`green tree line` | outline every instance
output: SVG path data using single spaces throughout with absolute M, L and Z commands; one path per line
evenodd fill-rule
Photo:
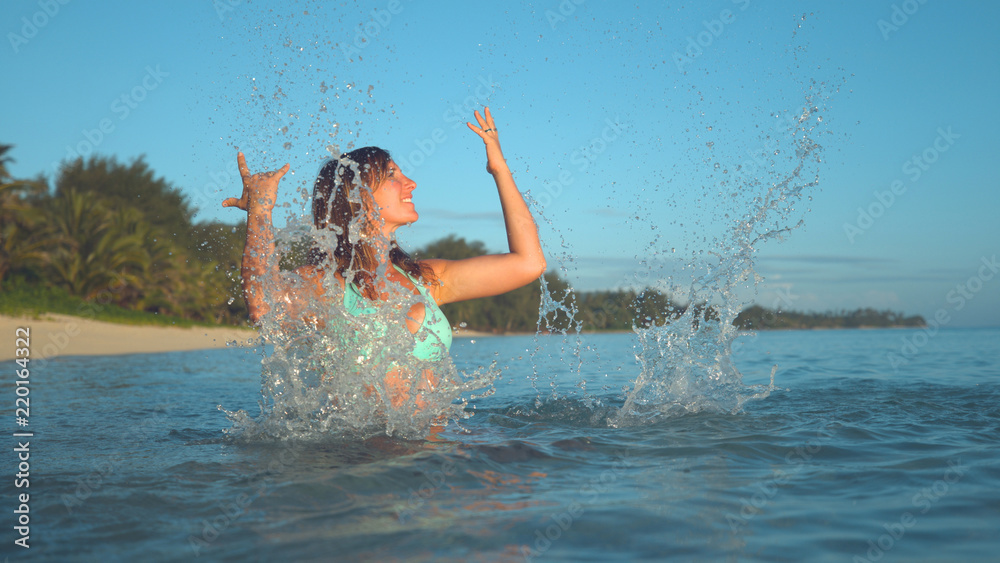
M 907 327 L 925 327 L 927 322 L 921 315 L 907 316 L 901 313 L 887 310 L 881 311 L 870 308 L 863 308 L 852 311 L 845 310 L 835 311 L 827 311 L 822 313 L 789 311 L 780 312 L 767 309 L 756 304 L 742 311 L 734 321 L 734 325 L 740 328 L 757 330 L 778 329 L 864 328 Z
M 660 326 L 675 321 L 693 307 L 691 318 L 695 322 L 718 321 L 719 315 L 715 307 L 705 303 L 685 304 L 654 288 L 573 292 L 569 284 L 555 273 L 550 272 L 545 275 L 545 284 L 554 306 L 544 306 L 540 284 L 532 284 L 501 296 L 445 305 L 442 310 L 452 323 L 474 330 L 497 333 L 514 332 L 533 332 L 537 330 L 562 331 L 579 329 L 585 331 L 621 331 L 639 327 Z M 754 304 L 743 310 L 732 323 L 738 328 L 758 330 L 781 329 L 909 327 L 927 326 L 923 318 L 890 311 L 879 311 L 869 308 L 822 312 L 774 311 Z M 458 259 L 487 254 L 483 243 L 476 241 L 470 243 L 452 234 L 417 251 L 417 256 Z M 539 320 L 539 309 L 544 313 Z
M 246 324 L 247 312 L 241 293 L 239 272 L 245 232 L 245 221 L 235 225 L 215 221 L 193 222 L 195 210 L 180 190 L 155 174 L 141 157 L 127 165 L 99 156 L 63 163 L 51 188 L 45 179 L 14 180 L 8 172 L 10 145 L 0 145 L 0 298 L 41 291 L 134 311 L 193 321 L 227 324 Z M 615 331 L 673 322 L 693 306 L 695 322 L 719 319 L 716 310 L 704 303 L 682 304 L 656 289 L 576 292 L 555 272 L 544 274 L 545 297 L 540 284 L 531 284 L 500 296 L 444 305 L 443 311 L 455 326 L 495 333 L 580 330 L 591 331 Z M 746 329 L 924 326 L 923 318 L 870 309 L 820 313 L 774 312 L 755 305 L 743 311 L 733 324 Z M 488 253 L 483 243 L 450 235 L 414 251 L 416 257 L 463 259 Z M 302 259 L 303 247 L 287 249 L 282 268 L 289 268 Z
M 0 292 L 23 295 L 45 291 L 110 306 L 202 322 L 237 324 L 246 319 L 246 309 L 239 296 L 239 270 L 245 226 L 212 222 L 193 223 L 194 210 L 180 190 L 155 175 L 141 157 L 126 166 L 113 158 L 93 157 L 63 163 L 51 187 L 43 176 L 32 180 L 13 179 L 8 171 L 10 144 L 0 146 Z

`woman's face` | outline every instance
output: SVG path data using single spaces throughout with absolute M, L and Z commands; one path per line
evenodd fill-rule
M 389 161 L 386 178 L 374 190 L 372 195 L 383 222 L 383 229 L 387 239 L 399 227 L 416 221 L 419 217 L 412 202 L 412 194 L 416 187 L 416 183 L 401 172 L 395 162 Z

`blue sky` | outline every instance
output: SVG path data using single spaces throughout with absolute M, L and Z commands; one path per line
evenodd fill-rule
M 739 0 L 616 3 L 577 0 L 497 3 L 473 7 L 461 2 L 351 1 L 332 3 L 207 0 L 168 3 L 5 1 L 0 58 L 9 80 L 2 96 L 2 143 L 14 144 L 12 172 L 19 176 L 51 175 L 66 155 L 96 153 L 127 161 L 142 154 L 153 169 L 188 195 L 203 219 L 237 220 L 236 213 L 216 206 L 224 197 L 238 194 L 234 147 L 243 149 L 255 170 L 291 163 L 294 174 L 283 185 L 288 215 L 302 208 L 303 196 L 328 152 L 372 144 L 389 148 L 418 184 L 414 199 L 422 219 L 399 236 L 411 249 L 450 233 L 484 241 L 492 250 L 503 250 L 503 228 L 480 140 L 463 127 L 474 105 L 490 104 L 518 184 L 542 205 L 542 234 L 550 261 L 581 289 L 618 287 L 667 272 L 676 285 L 730 239 L 729 230 L 765 187 L 794 169 L 794 148 L 784 118 L 800 115 L 812 91 L 811 139 L 823 146 L 820 163 L 807 163 L 802 181 L 820 179 L 775 226 L 804 225 L 756 249 L 757 302 L 804 311 L 875 306 L 931 317 L 944 309 L 950 326 L 1000 325 L 1000 277 L 990 268 L 1000 249 L 1000 185 L 990 165 L 1000 118 L 1000 43 L 992 23 L 1000 20 L 1000 5 L 970 1 L 911 0 L 830 2 Z M 779 151 L 756 173 L 739 181 L 735 167 L 763 149 Z

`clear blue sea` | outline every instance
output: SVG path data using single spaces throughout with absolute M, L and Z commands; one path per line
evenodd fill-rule
M 223 438 L 231 423 L 217 407 L 257 412 L 261 386 L 259 351 L 240 349 L 106 357 L 63 357 L 31 372 L 30 489 L 14 489 L 16 439 L 8 435 L 2 466 L 3 555 L 18 561 L 997 561 L 1000 549 L 1000 329 L 953 329 L 938 331 L 894 370 L 887 357 L 918 331 L 887 330 L 767 332 L 740 339 L 732 358 L 747 384 L 765 384 L 775 364 L 777 389 L 766 398 L 747 402 L 739 413 L 680 410 L 636 425 L 609 425 L 637 371 L 633 334 L 586 335 L 580 352 L 556 336 L 457 339 L 452 353 L 459 369 L 472 369 L 496 360 L 504 372 L 493 395 L 470 403 L 476 414 L 431 440 L 380 439 L 239 443 Z M 15 492 L 30 491 L 30 550 L 15 546 Z M 5 414 L 14 433 L 14 387 L 8 378 Z

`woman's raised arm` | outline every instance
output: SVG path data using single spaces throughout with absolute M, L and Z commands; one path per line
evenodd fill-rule
M 478 126 L 468 123 L 468 127 L 484 141 L 487 154 L 487 170 L 493 177 L 497 188 L 506 227 L 509 252 L 504 254 L 482 256 L 456 261 L 430 259 L 425 261 L 434 271 L 442 283 L 433 287 L 434 296 L 438 303 L 446 303 L 501 294 L 523 286 L 537 279 L 545 272 L 546 264 L 536 226 L 529 209 L 517 187 L 501 151 L 497 129 L 488 106 L 481 115 L 477 110 L 475 116 Z
M 288 163 L 279 170 L 251 175 L 242 152 L 238 152 L 238 163 L 243 185 L 243 191 L 240 198 L 228 198 L 221 204 L 225 207 L 234 207 L 247 211 L 247 233 L 241 267 L 242 289 L 248 308 L 250 320 L 256 324 L 270 308 L 262 290 L 262 280 L 269 275 L 275 275 L 278 270 L 278 263 L 273 258 L 275 248 L 272 227 L 272 212 L 275 204 L 279 181 L 289 170 Z

